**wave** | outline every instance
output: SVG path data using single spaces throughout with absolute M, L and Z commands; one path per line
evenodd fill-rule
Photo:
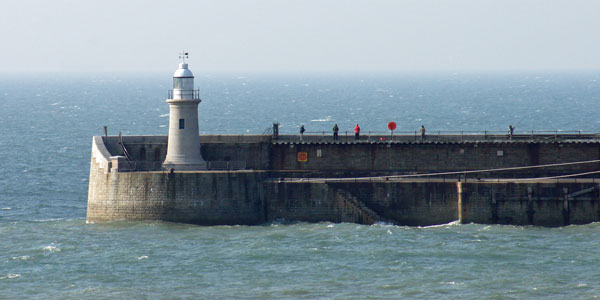
M 21 274 L 7 274 L 4 276 L 0 276 L 0 280 L 5 279 L 10 279 L 17 278 L 21 277 Z
M 332 121 L 332 117 L 330 116 L 326 116 L 325 118 L 315 119 L 311 120 L 311 122 L 328 122 Z
M 60 252 L 61 250 L 61 249 L 53 245 L 50 245 L 43 248 L 44 251 L 55 252 Z
M 460 221 L 458 220 L 454 220 L 456 221 L 449 222 L 449 223 L 433 225 L 425 226 L 419 226 L 416 228 L 440 228 L 452 226 L 456 226 L 461 225 Z

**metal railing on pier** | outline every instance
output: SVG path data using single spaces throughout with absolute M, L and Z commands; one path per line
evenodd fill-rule
M 506 131 L 429 131 L 422 137 L 419 131 L 396 131 L 393 133 L 382 131 L 367 131 L 360 134 L 358 141 L 375 142 L 379 142 L 386 141 L 391 142 L 396 141 L 400 142 L 419 141 L 483 141 L 542 140 L 546 141 L 559 140 L 600 140 L 600 132 L 579 130 L 575 131 L 549 130 L 516 131 L 510 134 Z M 329 131 L 308 131 L 303 134 L 302 140 L 300 134 L 294 135 L 279 135 L 277 140 L 293 142 L 301 141 L 334 141 L 333 132 Z M 339 131 L 337 141 L 344 142 L 351 142 L 356 141 L 354 132 L 348 131 Z

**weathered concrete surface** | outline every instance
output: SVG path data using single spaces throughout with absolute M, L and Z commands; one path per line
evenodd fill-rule
M 594 160 L 600 159 L 600 143 L 596 142 L 583 143 L 567 142 L 513 142 L 468 141 L 464 142 L 386 143 L 281 143 L 273 145 L 271 157 L 273 170 L 305 170 L 363 172 L 376 172 L 381 171 L 407 173 L 424 173 L 490 169 Z M 524 171 L 496 172 L 493 176 L 509 177 L 540 176 L 600 170 L 600 163 L 592 164 L 563 166 L 555 168 L 533 169 Z M 298 162 L 297 157 L 299 152 L 306 152 L 308 157 L 307 162 Z M 491 175 L 483 173 L 478 176 L 488 177 Z
M 265 184 L 265 195 L 268 221 L 279 219 L 294 220 L 312 222 L 324 221 L 365 223 L 370 224 L 378 221 L 406 225 L 427 225 L 447 223 L 458 219 L 455 186 L 451 184 L 436 183 L 432 184 L 410 182 L 406 183 L 397 183 L 389 182 L 371 183 L 367 182 L 329 183 L 320 182 L 312 183 L 295 182 L 291 183 L 283 183 L 274 182 Z M 361 222 L 365 214 L 363 206 L 375 213 L 375 217 L 365 217 L 366 222 Z M 340 194 L 353 199 L 360 204 L 348 205 Z
M 172 174 L 165 172 L 108 172 L 101 164 L 96 162 L 97 158 L 93 152 L 90 173 L 90 183 L 88 195 L 87 222 L 96 222 L 123 220 L 157 220 L 207 225 L 222 224 L 258 224 L 264 222 L 264 206 L 260 184 L 265 176 L 264 172 L 256 171 L 221 172 L 176 172 Z
M 580 183 L 570 182 L 536 183 L 512 183 L 462 183 L 461 222 L 468 223 L 506 224 L 527 225 L 557 226 L 573 224 L 584 224 L 599 221 L 600 203 L 599 183 L 589 182 Z
M 509 141 L 485 140 L 447 141 L 405 142 L 351 142 L 347 143 L 327 141 L 311 142 L 292 141 L 288 142 L 274 141 L 269 136 L 259 135 L 201 135 L 202 155 L 206 161 L 243 161 L 246 169 L 263 170 L 325 172 L 342 176 L 379 173 L 396 174 L 441 172 L 490 169 L 595 160 L 600 159 L 600 139 L 574 140 L 555 139 L 538 141 L 532 140 Z M 166 154 L 167 136 L 123 136 L 123 143 L 139 170 L 160 170 L 160 163 Z M 480 173 L 480 177 L 509 177 L 541 176 L 594 171 L 600 169 L 600 163 L 577 165 L 566 165 L 561 167 L 490 173 Z M 106 149 L 113 155 L 125 155 L 118 137 L 109 136 L 105 143 Z M 308 157 L 307 162 L 299 162 L 297 158 L 299 152 L 306 152 Z
M 245 169 L 264 170 L 270 169 L 270 151 L 271 141 L 268 136 L 260 136 L 256 135 L 250 136 L 228 135 L 204 135 L 200 137 L 202 145 L 200 150 L 205 161 L 240 161 L 244 162 Z M 167 136 L 124 136 L 120 138 L 117 136 L 109 136 L 107 139 L 103 138 L 106 149 L 113 155 L 118 155 L 125 156 L 124 147 L 132 161 L 131 167 L 137 171 L 158 171 L 162 169 L 162 163 L 165 159 L 167 148 Z
M 476 177 L 521 177 L 597 171 L 600 164 L 594 163 L 496 173 L 482 173 L 457 183 L 457 175 L 441 179 L 404 179 L 334 180 L 330 179 L 358 176 L 403 174 L 497 168 L 591 160 L 600 158 L 599 141 L 575 142 L 494 142 L 394 143 L 273 143 L 268 136 L 201 136 L 204 160 L 210 161 L 243 161 L 247 170 L 235 171 L 205 171 L 183 172 L 147 171 L 159 169 L 166 151 L 167 136 L 94 137 L 92 145 L 87 220 L 93 222 L 120 220 L 158 220 L 208 225 L 219 224 L 258 224 L 279 219 L 314 222 L 325 221 L 362 223 L 389 222 L 401 225 L 430 225 L 447 223 L 456 220 L 463 222 L 555 226 L 600 221 L 598 182 L 591 179 L 581 179 L 577 182 L 567 180 L 495 182 L 477 181 Z M 308 152 L 307 162 L 297 161 L 298 152 Z M 130 160 L 115 156 L 125 155 L 125 149 Z M 289 179 L 303 177 L 305 181 Z

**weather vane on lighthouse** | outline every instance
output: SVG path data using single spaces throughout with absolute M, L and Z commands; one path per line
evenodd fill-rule
M 179 55 L 179 57 L 182 61 L 182 63 L 185 63 L 185 59 L 189 58 L 188 52 L 182 51 Z

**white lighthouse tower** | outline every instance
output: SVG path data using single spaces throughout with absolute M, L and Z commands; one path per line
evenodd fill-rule
M 163 164 L 164 169 L 185 170 L 201 170 L 206 169 L 206 162 L 202 159 L 200 148 L 201 149 L 198 126 L 198 104 L 202 101 L 199 97 L 199 90 L 194 90 L 194 77 L 192 72 L 188 69 L 188 65 L 185 60 L 188 56 L 188 53 L 183 52 L 180 57 L 182 61 L 179 65 L 179 69 L 173 74 L 173 90 L 169 91 L 169 99 L 166 100 L 169 105 L 170 113 L 168 143 L 166 158 Z

